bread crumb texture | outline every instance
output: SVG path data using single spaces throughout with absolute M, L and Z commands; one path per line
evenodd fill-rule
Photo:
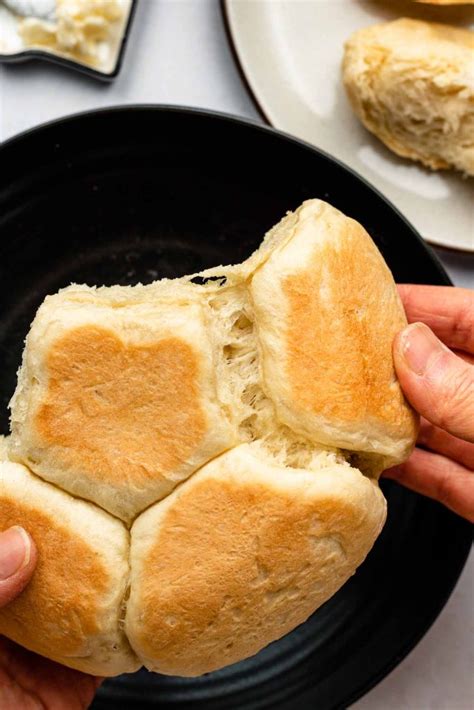
M 454 168 L 467 175 L 474 175 L 474 31 L 447 25 L 403 18 L 391 22 L 372 26 L 355 32 L 346 42 L 343 66 L 343 79 L 351 105 L 363 125 L 398 155 L 420 162 L 433 170 Z

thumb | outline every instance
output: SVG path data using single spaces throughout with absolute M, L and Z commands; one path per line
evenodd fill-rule
M 17 597 L 29 581 L 36 565 L 37 558 L 35 545 L 30 537 L 22 527 L 14 526 L 0 533 L 0 608 L 4 606 Z
M 414 323 L 405 328 L 396 338 L 394 344 L 394 359 L 396 371 L 405 396 L 416 410 L 433 424 L 469 442 L 474 442 L 474 367 L 452 353 L 434 334 L 427 326 L 421 323 Z

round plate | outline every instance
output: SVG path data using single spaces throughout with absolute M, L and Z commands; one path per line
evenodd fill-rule
M 305 2 L 262 0 L 258 2 L 243 2 L 239 0 L 221 0 L 231 43 L 249 88 L 260 110 L 271 125 L 291 133 L 329 152 L 352 167 L 382 191 L 414 224 L 426 240 L 436 245 L 474 252 L 474 180 L 465 178 L 453 171 L 432 172 L 418 164 L 395 155 L 363 127 L 350 108 L 341 80 L 341 65 L 344 41 L 358 28 L 407 16 L 468 25 L 474 21 L 474 7 L 431 7 L 406 0 L 313 0 Z
M 72 281 L 99 284 L 148 282 L 157 278 L 178 276 L 218 264 L 242 261 L 256 248 L 265 232 L 287 211 L 311 196 L 326 199 L 366 225 L 399 281 L 445 284 L 449 282 L 439 263 L 404 218 L 368 184 L 328 156 L 307 145 L 266 128 L 226 116 L 166 107 L 128 107 L 79 115 L 42 126 L 5 143 L 0 149 L 0 348 L 1 355 L 0 424 L 4 433 L 8 430 L 7 402 L 13 391 L 24 338 L 41 299 Z M 381 537 L 356 575 L 304 625 L 247 661 L 197 679 L 180 679 L 141 672 L 105 682 L 92 707 L 120 709 L 159 708 L 217 710 L 268 708 L 279 710 L 344 707 L 383 677 L 414 646 L 444 605 L 463 566 L 471 542 L 469 525 L 439 505 L 386 482 L 383 486 L 389 505 L 389 518 Z

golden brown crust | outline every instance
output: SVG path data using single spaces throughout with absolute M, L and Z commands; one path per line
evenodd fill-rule
M 103 481 L 125 481 L 132 487 L 142 487 L 150 477 L 163 477 L 178 468 L 183 458 L 188 458 L 201 443 L 206 429 L 206 422 L 198 392 L 198 361 L 191 346 L 177 338 L 167 338 L 152 344 L 126 344 L 105 328 L 85 326 L 70 331 L 54 343 L 47 355 L 48 389 L 33 421 L 44 446 L 57 447 L 61 465 L 70 470 L 81 471 L 90 478 Z
M 121 597 L 125 592 L 128 579 L 128 542 L 126 533 L 121 524 L 90 504 L 75 500 L 34 477 L 22 466 L 8 462 L 0 463 L 0 528 L 4 530 L 16 524 L 24 527 L 34 539 L 38 552 L 38 563 L 32 579 L 20 596 L 0 610 L 0 633 L 34 651 L 81 670 L 107 675 L 111 675 L 136 669 L 138 664 L 119 628 Z M 86 537 L 92 528 L 95 532 L 94 538 Z
M 382 527 L 385 517 L 385 501 L 376 484 L 350 468 L 337 465 L 314 474 L 295 469 L 285 469 L 271 463 L 250 445 L 243 445 L 223 455 L 206 466 L 165 501 L 158 504 L 138 518 L 132 530 L 132 590 L 127 612 L 126 629 L 133 648 L 149 668 L 165 674 L 195 675 L 214 670 L 252 655 L 302 622 L 343 584 L 365 557 Z
M 109 308 L 98 319 L 91 310 L 90 320 L 77 324 L 77 313 L 87 312 L 87 306 L 73 305 L 59 295 L 59 304 L 47 300 L 28 340 L 20 383 L 12 408 L 13 433 L 11 451 L 15 459 L 30 466 L 36 473 L 75 494 L 95 502 L 128 522 L 149 504 L 169 493 L 178 482 L 233 443 L 233 432 L 216 403 L 214 375 L 209 356 L 211 349 L 204 339 L 204 326 L 191 321 L 198 311 L 174 307 L 163 318 L 182 318 L 181 331 L 155 325 L 157 307 L 150 313 L 140 311 L 128 317 Z M 186 332 L 187 318 L 191 331 Z
M 287 371 L 293 401 L 307 411 L 362 428 L 365 422 L 374 419 L 400 433 L 408 427 L 411 434 L 412 414 L 405 402 L 400 386 L 390 387 L 396 380 L 391 354 L 392 343 L 396 334 L 408 324 L 393 287 L 391 275 L 383 272 L 380 256 L 364 229 L 356 222 L 347 220 L 344 226 L 344 243 L 341 249 L 335 243 L 338 237 L 334 233 L 334 241 L 316 247 L 306 269 L 288 276 L 284 282 L 283 291 L 288 300 L 288 323 L 286 331 Z M 331 296 L 327 298 L 314 296 L 323 292 L 323 282 L 326 278 L 332 281 Z M 341 353 L 347 354 L 347 359 L 341 357 Z M 361 242 L 366 242 L 363 250 Z
M 21 503 L 9 496 L 0 497 L 0 516 L 3 530 L 15 524 L 27 529 L 36 542 L 39 552 L 39 562 L 32 581 L 21 595 L 6 608 L 0 609 L 0 633 L 16 640 L 40 653 L 51 653 L 52 649 L 57 657 L 69 657 L 82 654 L 84 637 L 93 636 L 99 629 L 96 613 L 96 597 L 103 595 L 111 581 L 108 573 L 98 561 L 94 553 L 85 542 L 72 536 L 69 530 L 40 511 Z M 53 617 L 60 631 L 56 639 L 51 632 L 51 621 Z M 72 559 L 80 561 L 71 577 L 70 568 Z M 78 617 L 70 613 L 73 608 L 82 610 Z M 58 581 L 61 586 L 59 604 L 57 592 Z
M 393 338 L 406 324 L 406 318 L 391 274 L 374 244 L 362 226 L 330 206 L 318 201 L 307 201 L 297 212 L 299 220 L 290 243 L 276 250 L 255 276 L 251 286 L 259 329 L 262 357 L 264 388 L 275 403 L 281 419 L 292 428 L 310 436 L 314 441 L 362 452 L 378 454 L 391 463 L 403 460 L 416 439 L 417 419 L 405 400 L 395 373 L 392 357 Z

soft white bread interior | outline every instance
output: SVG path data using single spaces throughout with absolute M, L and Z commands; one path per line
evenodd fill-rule
M 385 500 L 376 483 L 347 465 L 333 464 L 314 472 L 281 466 L 260 443 L 242 445 L 210 462 L 166 499 L 152 507 L 136 520 L 131 530 L 131 594 L 127 605 L 126 632 L 134 650 L 148 668 L 161 673 L 195 676 L 238 661 L 251 655 L 303 622 L 348 579 L 363 560 L 385 522 Z
M 326 203 L 311 199 L 269 231 L 260 248 L 243 264 L 212 269 L 199 275 L 137 287 L 89 288 L 75 285 L 44 301 L 31 327 L 12 404 L 12 429 L 7 456 L 33 469 L 34 476 L 23 467 L 3 463 L 5 496 L 14 502 L 0 516 L 0 527 L 19 522 L 41 541 L 38 578 L 18 600 L 1 612 L 0 633 L 65 664 L 103 675 L 133 669 L 135 661 L 120 628 L 126 606 L 126 634 L 138 659 L 152 669 L 187 676 L 206 672 L 247 657 L 299 624 L 344 583 L 368 553 L 384 521 L 385 503 L 375 480 L 384 466 L 404 461 L 416 441 L 417 422 L 396 380 L 391 353 L 392 338 L 407 323 L 393 279 L 376 247 L 362 227 Z M 96 505 L 133 525 L 131 552 L 126 527 Z M 130 596 L 127 601 L 129 555 L 131 567 Z M 52 607 L 61 610 L 52 620 Z
M 455 168 L 468 175 L 474 175 L 474 34 L 471 30 L 417 20 L 403 18 L 391 22 L 362 29 L 354 33 L 346 43 L 343 65 L 343 79 L 353 109 L 366 128 L 373 133 L 398 155 L 419 161 L 431 169 Z
M 14 525 L 25 527 L 33 538 L 39 552 L 39 561 L 32 580 L 19 597 L 0 610 L 0 633 L 30 649 L 68 666 L 88 673 L 109 676 L 136 670 L 140 665 L 123 632 L 124 605 L 129 583 L 129 534 L 122 523 L 93 505 L 74 498 L 39 479 L 20 464 L 4 461 L 0 465 L 0 518 L 2 530 Z

